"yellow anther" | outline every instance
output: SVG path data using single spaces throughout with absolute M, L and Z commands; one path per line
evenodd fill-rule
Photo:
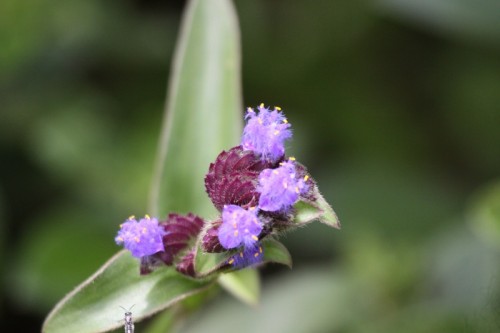
M 252 206 L 254 207 L 250 207 L 249 210 L 251 210 L 251 211 L 256 209 L 256 206 Z
M 284 165 L 284 162 L 280 162 L 279 165 L 282 166 Z
M 128 220 L 132 220 L 135 219 L 135 215 L 130 215 L 132 216 L 129 216 Z
M 142 228 L 142 233 L 145 234 L 147 233 L 147 229 L 146 228 Z
M 264 108 L 264 103 L 261 103 L 260 106 L 262 108 Z
M 239 254 L 242 259 L 243 257 L 243 252 L 240 252 Z
M 275 108 L 277 111 L 281 111 L 282 110 L 281 107 L 277 106 L 275 106 Z
M 298 195 L 300 192 L 299 188 L 297 187 L 296 186 L 295 191 Z
M 304 181 L 307 181 L 309 179 L 309 175 L 305 175 L 304 177 Z
M 124 239 L 120 236 L 116 238 L 118 241 L 123 241 Z
M 256 241 L 258 240 L 258 237 L 254 235 L 252 235 L 252 239 Z
M 248 112 L 254 112 L 253 108 L 249 107 L 247 109 Z
M 151 217 L 147 214 L 145 214 L 145 218 L 149 220 L 150 218 Z
M 259 256 L 259 252 L 256 252 L 254 255 L 254 257 L 258 257 Z
M 276 130 L 274 133 L 274 135 L 278 135 L 280 133 L 279 130 Z
M 257 118 L 260 125 L 264 124 L 263 123 L 262 119 L 259 117 Z
M 137 237 L 134 238 L 134 239 L 136 243 L 139 243 L 140 241 L 141 240 Z
M 234 229 L 235 228 L 237 228 L 237 224 L 235 221 L 233 224 Z
M 237 230 L 234 231 L 234 236 L 237 237 L 239 233 L 239 231 Z
M 234 259 L 231 259 L 227 262 L 232 265 L 234 263 Z
M 273 170 L 274 175 L 275 174 L 279 174 L 280 173 L 276 170 Z
M 123 224 L 120 224 L 119 227 L 122 228 L 123 228 Z
M 289 157 L 290 162 L 291 161 L 295 161 L 297 159 L 294 157 Z
M 263 251 L 262 247 L 259 247 L 259 252 L 262 253 Z
M 283 119 L 283 123 L 286 123 L 284 124 L 288 123 L 288 121 L 285 117 L 285 119 Z

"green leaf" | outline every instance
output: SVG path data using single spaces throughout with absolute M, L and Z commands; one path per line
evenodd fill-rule
M 260 277 L 257 270 L 249 268 L 229 273 L 221 274 L 218 280 L 219 284 L 227 291 L 237 298 L 246 303 L 251 305 L 255 305 L 258 303 L 260 296 Z
M 218 270 L 225 265 L 231 256 L 234 255 L 234 251 L 221 253 L 204 253 L 199 245 L 195 260 L 195 270 L 198 276 L 201 277 L 208 276 Z M 292 261 L 291 256 L 285 246 L 276 240 L 269 238 L 262 241 L 261 245 L 264 253 L 263 263 L 266 263 L 270 262 L 282 264 L 291 267 L 292 265 Z
M 319 208 L 308 201 L 299 201 L 294 205 L 295 211 L 294 223 L 298 225 L 304 225 L 310 223 L 315 220 L 319 219 L 322 213 L 322 212 Z
M 310 223 L 315 220 L 318 220 L 323 223 L 332 227 L 339 229 L 341 228 L 340 222 L 336 214 L 330 205 L 328 204 L 319 191 L 317 186 L 314 186 L 313 195 L 316 200 L 313 201 L 309 200 L 302 200 L 296 203 L 294 207 L 296 211 L 295 215 L 294 222 L 297 226 L 304 225 Z
M 212 1 L 192 0 L 188 5 L 184 16 L 174 59 L 168 94 L 168 102 L 158 152 L 155 175 L 153 179 L 150 202 L 151 214 L 164 217 L 170 211 L 186 212 L 190 211 L 206 216 L 216 211 L 205 193 L 203 180 L 210 163 L 220 151 L 238 143 L 242 125 L 239 28 L 232 2 L 228 0 L 216 0 Z M 139 276 L 138 262 L 125 252 L 120 252 L 106 263 L 101 269 L 62 300 L 49 315 L 43 327 L 43 332 L 102 332 L 121 326 L 120 320 L 124 315 L 119 306 L 129 307 L 134 304 L 134 319 L 139 320 L 163 309 L 180 300 L 205 288 L 212 281 L 196 281 L 180 275 L 172 268 L 164 268 L 145 276 Z
M 150 208 L 152 214 L 163 216 L 170 212 L 175 211 L 182 213 L 191 212 L 204 216 L 214 215 L 215 210 L 204 190 L 204 177 L 210 164 L 220 152 L 238 144 L 242 129 L 243 110 L 241 94 L 239 29 L 236 15 L 231 0 L 216 0 L 210 1 L 194 0 L 189 2 L 183 21 L 174 59 L 168 94 L 168 102 L 160 141 L 155 173 L 152 185 Z
M 121 251 L 104 264 L 98 271 L 59 302 L 46 319 L 43 325 L 42 332 L 47 333 L 62 333 L 71 332 L 88 333 L 104 332 L 123 326 L 123 311 L 120 307 L 129 308 L 134 305 L 133 314 L 134 320 L 139 320 L 166 308 L 187 297 L 203 290 L 213 282 L 209 280 L 197 281 L 186 277 L 178 273 L 171 267 L 165 267 L 145 276 L 139 276 L 139 262 L 126 251 Z

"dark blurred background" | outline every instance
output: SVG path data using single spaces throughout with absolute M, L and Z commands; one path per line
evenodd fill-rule
M 186 332 L 231 332 L 238 325 L 238 331 L 303 332 L 499 332 L 500 324 L 500 3 L 495 0 L 464 0 L 294 1 L 236 0 L 242 32 L 244 104 L 251 107 L 261 103 L 281 106 L 294 126 L 294 139 L 289 148 L 309 169 L 344 224 L 341 232 L 316 224 L 288 235 L 284 240 L 294 257 L 294 270 L 271 267 L 264 269 L 262 306 L 253 310 L 221 294 L 181 329 Z M 145 212 L 164 103 L 170 64 L 184 1 L 4 0 L 0 5 L 0 151 L 1 157 L 0 190 L 1 303 L 2 323 L 16 332 L 38 331 L 46 314 L 62 296 L 91 274 L 118 249 L 113 240 L 117 224 L 132 213 L 140 215 Z

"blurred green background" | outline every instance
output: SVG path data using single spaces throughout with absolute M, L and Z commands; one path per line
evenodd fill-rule
M 495 332 L 500 330 L 500 3 L 494 0 L 464 0 L 294 1 L 236 0 L 242 33 L 244 105 L 280 105 L 294 127 L 294 141 L 288 146 L 296 157 L 306 165 L 344 224 L 340 232 L 315 223 L 284 238 L 294 258 L 294 270 L 271 266 L 263 269 L 263 303 L 254 310 L 222 293 L 178 329 L 182 332 Z M 118 224 L 130 214 L 145 214 L 163 110 L 171 58 L 184 1 L 5 0 L 0 5 L 0 147 L 1 159 L 0 188 L 1 306 L 2 323 L 16 331 L 39 331 L 43 318 L 61 297 L 90 275 L 119 248 L 112 242 Z

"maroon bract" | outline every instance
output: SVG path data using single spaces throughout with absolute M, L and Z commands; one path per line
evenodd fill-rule
M 169 214 L 167 220 L 158 223 L 165 233 L 162 239 L 165 250 L 149 256 L 141 257 L 141 274 L 148 274 L 155 268 L 162 265 L 172 265 L 181 251 L 183 251 L 193 244 L 196 238 L 202 229 L 204 222 L 202 218 L 190 213 L 187 215 Z
M 195 277 L 196 273 L 195 274 L 194 263 L 195 253 L 194 249 L 191 249 L 190 251 L 186 253 L 176 265 L 176 270 L 182 274 L 187 275 L 193 277 Z
M 202 242 L 202 247 L 205 252 L 210 253 L 216 253 L 225 252 L 226 250 L 220 243 L 218 236 L 218 232 L 219 228 L 222 223 L 222 219 L 217 219 L 219 220 L 214 221 L 207 230 L 203 237 Z
M 278 162 L 274 163 L 262 161 L 251 151 L 246 151 L 240 146 L 236 146 L 227 151 L 221 152 L 217 157 L 214 163 L 210 164 L 209 170 L 205 178 L 205 185 L 206 191 L 214 205 L 220 212 L 225 205 L 236 205 L 244 207 L 248 207 L 257 204 L 260 195 L 256 192 L 256 186 L 259 174 L 264 169 L 274 167 Z

